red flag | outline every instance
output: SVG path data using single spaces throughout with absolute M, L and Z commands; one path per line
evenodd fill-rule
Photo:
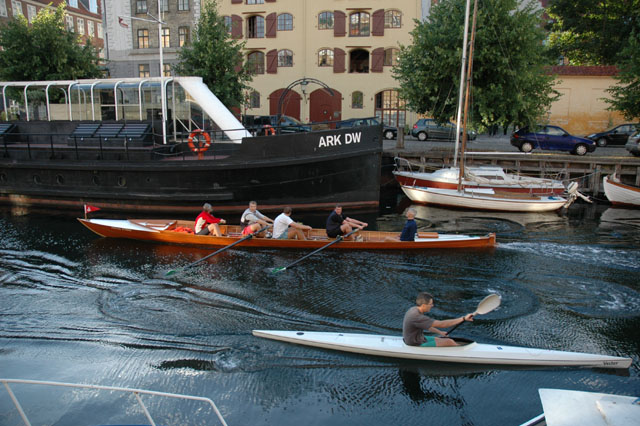
M 123 27 L 124 28 L 129 28 L 129 26 L 124 20 L 122 17 L 118 17 L 118 19 L 119 25 Z
M 94 206 L 88 205 L 85 204 L 84 207 L 85 216 L 88 213 L 94 212 L 100 210 L 100 208 Z

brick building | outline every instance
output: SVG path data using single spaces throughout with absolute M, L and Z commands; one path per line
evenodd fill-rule
M 104 39 L 104 34 L 102 20 L 101 0 L 67 0 L 67 18 L 66 22 L 67 28 L 81 36 L 82 43 L 89 37 L 93 44 L 98 48 L 102 58 L 103 57 Z M 25 16 L 30 22 L 42 8 L 53 7 L 57 7 L 64 0 L 0 0 L 0 24 L 7 22 L 11 18 L 21 15 Z

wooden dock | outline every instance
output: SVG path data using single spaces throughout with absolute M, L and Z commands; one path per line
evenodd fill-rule
M 471 151 L 466 154 L 466 166 L 478 166 L 485 165 L 498 166 L 508 171 L 530 176 L 551 178 L 566 181 L 575 181 L 579 183 L 581 192 L 603 198 L 602 177 L 617 172 L 623 182 L 633 185 L 640 186 L 640 157 L 634 157 L 622 150 L 619 156 L 601 156 L 590 154 L 581 157 L 574 155 L 567 155 L 555 153 L 543 153 L 537 152 L 528 154 L 512 152 L 477 152 Z M 390 149 L 385 149 L 383 155 L 386 165 L 393 161 L 393 157 L 400 157 L 409 161 L 416 170 L 429 171 L 453 164 L 453 153 L 449 150 L 440 150 L 434 149 L 422 151 Z

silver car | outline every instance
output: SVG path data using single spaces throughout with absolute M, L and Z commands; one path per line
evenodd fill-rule
M 423 118 L 417 121 L 414 125 L 411 132 L 412 136 L 416 137 L 421 141 L 432 139 L 448 140 L 453 141 L 455 140 L 456 126 L 451 122 L 439 124 L 435 119 Z M 476 137 L 476 132 L 471 130 L 467 132 L 467 136 L 468 140 L 474 140 Z
M 626 145 L 625 143 L 625 147 L 632 155 L 636 156 L 640 156 L 640 131 L 637 131 L 631 135 L 628 139 Z

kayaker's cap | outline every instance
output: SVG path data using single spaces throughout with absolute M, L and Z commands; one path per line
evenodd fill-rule
M 213 211 L 212 210 L 212 208 L 211 204 L 207 203 L 206 202 L 203 206 L 203 210 L 209 212 Z

